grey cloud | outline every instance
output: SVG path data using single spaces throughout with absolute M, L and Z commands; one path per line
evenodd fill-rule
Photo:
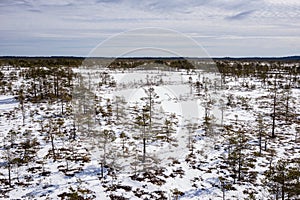
M 250 10 L 248 11 L 243 11 L 231 16 L 227 17 L 226 18 L 226 19 L 231 20 L 239 20 L 244 19 L 250 17 L 253 12 L 255 12 L 254 10 Z
M 28 9 L 28 11 L 38 13 L 42 13 L 42 11 L 38 9 Z

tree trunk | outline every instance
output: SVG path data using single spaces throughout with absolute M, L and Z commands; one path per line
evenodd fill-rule
M 75 120 L 74 118 L 73 129 L 73 140 L 77 139 L 76 138 L 76 127 Z
M 60 98 L 62 98 L 61 101 L 61 115 L 65 114 L 64 113 L 64 108 L 63 97 Z
M 25 124 L 25 116 L 24 105 L 22 103 L 22 119 L 23 127 Z
M 281 199 L 284 200 L 285 193 L 284 190 L 284 185 L 282 185 L 281 192 Z
M 262 146 L 261 141 L 262 143 L 261 139 L 262 141 L 262 136 L 260 131 L 259 136 L 259 155 L 261 155 Z
M 265 147 L 264 148 L 266 152 L 267 149 L 267 140 L 265 138 Z
M 9 186 L 11 186 L 11 164 L 9 160 L 8 165 L 8 178 Z
M 143 158 L 142 162 L 144 163 L 145 162 L 146 154 L 146 139 L 144 136 L 143 141 Z

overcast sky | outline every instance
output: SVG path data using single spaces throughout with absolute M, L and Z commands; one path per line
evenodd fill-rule
M 294 0 L 194 0 L 121 0 L 50 0 L 46 1 L 40 0 L 0 0 L 0 55 L 26 55 L 31 56 L 40 55 L 44 56 L 59 55 L 87 56 L 95 47 L 108 38 L 125 31 L 147 27 L 153 27 L 164 28 L 182 33 L 199 43 L 206 51 L 209 56 L 217 57 L 232 56 L 238 57 L 243 56 L 277 56 L 300 55 L 300 0 Z M 121 48 L 125 43 L 113 43 Z M 171 43 L 179 40 L 175 39 L 166 40 Z

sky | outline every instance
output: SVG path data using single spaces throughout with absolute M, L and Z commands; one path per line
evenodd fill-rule
M 94 55 L 95 49 L 102 48 L 97 55 L 106 52 L 105 56 L 110 56 L 108 52 L 114 52 L 114 49 L 107 49 L 112 45 L 119 50 L 118 54 L 125 54 L 132 48 L 136 49 L 145 47 L 151 48 L 151 41 L 155 40 L 158 45 L 164 43 L 166 46 L 153 46 L 154 50 L 160 48 L 173 52 L 184 46 L 189 46 L 189 50 L 182 50 L 187 54 L 183 56 L 202 56 L 202 53 L 190 53 L 197 52 L 196 46 L 190 47 L 188 40 L 196 43 L 210 57 L 249 57 L 258 56 L 262 57 L 273 56 L 285 56 L 300 55 L 300 0 L 253 0 L 249 1 L 241 0 L 158 0 L 66 0 L 0 0 L 0 56 L 83 56 Z M 148 33 L 139 30 L 150 30 L 151 34 L 156 36 L 138 37 L 136 35 Z M 147 51 L 139 51 L 141 55 L 152 55 Z M 131 46 L 136 40 L 140 40 L 138 44 Z M 153 29 L 146 29 L 149 27 L 156 27 Z M 166 37 L 168 34 L 175 37 Z M 148 40 L 145 45 L 143 40 Z M 186 41 L 186 45 L 181 44 Z

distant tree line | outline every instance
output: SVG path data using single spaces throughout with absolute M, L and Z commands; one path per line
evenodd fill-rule
M 15 67 L 22 67 L 41 66 L 49 67 L 54 66 L 74 66 L 72 67 L 80 66 L 84 58 L 80 57 L 0 57 L 0 66 L 4 66 L 7 65 Z

